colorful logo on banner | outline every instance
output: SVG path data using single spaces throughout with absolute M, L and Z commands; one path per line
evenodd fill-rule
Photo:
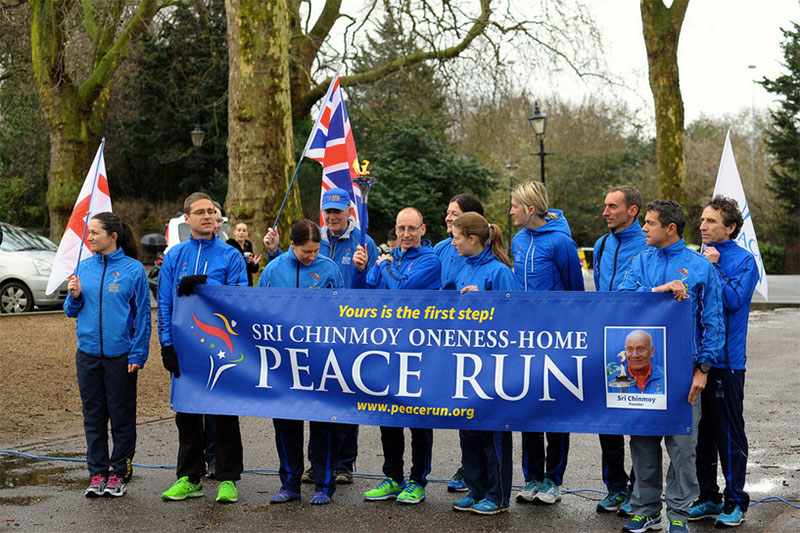
M 413 427 L 662 435 L 686 433 L 691 430 L 691 406 L 686 402 L 693 374 L 692 340 L 683 333 L 691 330 L 691 303 L 655 293 L 503 292 L 408 291 L 318 290 L 235 287 L 202 285 L 190 297 L 177 297 L 173 319 L 173 337 L 182 375 L 173 380 L 172 405 L 176 411 Z

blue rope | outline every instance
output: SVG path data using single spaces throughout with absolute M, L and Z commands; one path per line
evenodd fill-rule
M 19 456 L 32 459 L 41 460 L 60 461 L 86 463 L 86 459 L 71 458 L 65 457 L 40 456 L 17 451 L 7 450 L 0 449 L 0 453 L 10 455 Z M 773 501 L 779 501 L 787 505 L 796 509 L 800 509 L 800 506 L 777 496 L 769 496 L 750 503 L 749 508 L 761 503 Z M 134 467 L 149 469 L 174 469 L 177 465 L 159 465 L 155 466 L 136 463 L 132 463 Z M 591 489 L 577 489 L 573 490 L 563 490 L 563 494 L 574 494 L 584 492 L 594 493 L 602 495 L 608 494 L 607 492 Z M 386 476 L 382 474 L 354 473 L 354 477 L 359 477 L 369 479 L 380 479 Z M 243 473 L 278 473 L 277 469 L 245 469 Z M 429 479 L 430 482 L 442 483 L 446 483 L 450 481 L 449 479 Z M 520 489 L 525 487 L 522 485 L 513 485 L 512 488 Z

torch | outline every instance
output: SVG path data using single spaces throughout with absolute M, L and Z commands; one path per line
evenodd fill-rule
M 359 166 L 357 159 L 353 161 L 353 166 L 357 175 L 353 181 L 359 188 L 361 195 L 361 202 L 358 207 L 359 211 L 358 215 L 361 225 L 360 245 L 365 248 L 365 242 L 368 226 L 368 199 L 370 190 L 372 186 L 377 180 L 375 177 L 371 176 L 368 168 L 369 164 L 369 160 L 363 160 L 361 165 Z

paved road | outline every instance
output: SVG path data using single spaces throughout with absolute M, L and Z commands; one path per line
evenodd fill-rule
M 245 473 L 239 484 L 241 502 L 224 506 L 213 502 L 217 483 L 206 481 L 206 497 L 184 502 L 163 503 L 158 495 L 174 481 L 174 470 L 137 468 L 127 496 L 119 500 L 83 498 L 87 475 L 83 463 L 30 460 L 0 454 L 0 516 L 8 531 L 88 531 L 121 529 L 141 531 L 231 531 L 246 530 L 317 531 L 384 531 L 388 530 L 433 531 L 619 531 L 622 519 L 595 513 L 593 504 L 603 496 L 596 435 L 573 434 L 564 487 L 568 492 L 558 504 L 546 507 L 512 503 L 511 512 L 491 518 L 451 511 L 452 495 L 446 492 L 444 480 L 454 471 L 460 459 L 456 431 L 435 431 L 434 466 L 427 501 L 417 506 L 404 506 L 391 502 L 363 502 L 360 494 L 378 482 L 382 460 L 378 428 L 362 427 L 359 472 L 354 485 L 340 487 L 331 506 L 310 507 L 311 487 L 304 486 L 303 502 L 269 506 L 266 500 L 280 488 L 277 475 L 270 472 Z M 750 447 L 747 487 L 754 501 L 773 495 L 797 502 L 800 497 L 800 410 L 796 401 L 799 375 L 796 341 L 800 322 L 800 308 L 751 313 L 749 344 L 750 366 L 746 388 L 746 415 Z M 172 419 L 143 422 L 139 427 L 137 462 L 151 466 L 175 463 L 176 433 Z M 270 420 L 242 418 L 246 469 L 275 469 L 277 463 Z M 800 514 L 781 503 L 764 502 L 750 507 L 746 524 L 739 531 L 800 531 Z M 67 435 L 35 443 L 0 443 L 0 447 L 40 455 L 82 457 L 86 447 L 82 435 Z M 713 531 L 711 523 L 693 524 L 694 531 Z M 519 464 L 515 465 L 515 485 L 522 483 Z M 515 436 L 515 454 L 520 454 L 519 434 Z

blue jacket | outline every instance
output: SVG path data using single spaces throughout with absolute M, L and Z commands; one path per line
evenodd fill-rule
M 81 295 L 77 300 L 68 295 L 62 307 L 68 317 L 77 317 L 76 328 L 79 349 L 89 355 L 101 357 L 114 357 L 128 354 L 128 362 L 143 366 L 148 357 L 151 328 L 151 318 L 150 297 L 146 273 L 142 263 L 125 255 L 122 248 L 104 256 L 98 253 L 80 263 L 78 269 L 81 286 Z
M 512 249 L 514 257 L 514 268 L 518 289 L 526 291 L 584 291 L 584 281 L 576 244 L 572 239 L 569 225 L 560 210 L 548 210 L 558 216 L 535 230 L 524 228 L 515 235 L 512 241 Z
M 352 287 L 353 274 L 356 269 L 352 261 L 353 254 L 360 243 L 361 230 L 349 219 L 347 229 L 338 237 L 331 234 L 326 225 L 320 228 L 321 236 L 320 250 L 319 255 L 332 259 L 339 268 L 344 281 L 344 287 Z M 374 265 L 380 253 L 373 239 L 367 234 L 365 244 L 368 255 L 367 272 Z M 268 254 L 266 259 L 270 262 L 284 253 L 280 248 L 273 254 Z
M 709 244 L 720 253 L 719 261 L 714 265 L 721 286 L 724 322 L 726 335 L 724 347 L 714 367 L 736 370 L 746 370 L 746 341 L 749 311 L 754 290 L 759 280 L 759 271 L 753 254 L 740 246 L 734 240 L 727 240 L 722 242 Z
M 466 286 L 476 285 L 480 291 L 496 290 L 501 291 L 516 290 L 517 284 L 511 269 L 494 256 L 490 248 L 486 247 L 482 252 L 474 256 L 466 257 L 463 265 L 459 270 L 456 278 L 450 287 L 460 291 Z
M 460 255 L 457 250 L 452 244 L 452 236 L 446 239 L 441 241 L 435 245 L 433 249 L 435 254 L 440 260 L 442 266 L 441 277 L 441 287 L 444 289 L 453 289 L 456 277 L 459 270 L 465 263 L 466 258 Z
M 388 289 L 402 289 L 435 290 L 440 288 L 441 282 L 441 264 L 438 258 L 434 253 L 429 241 L 423 240 L 419 247 L 411 247 L 404 253 L 398 245 L 392 252 L 393 262 L 385 259 L 381 264 L 376 264 L 366 273 L 357 271 L 354 275 L 353 288 Z
M 638 221 L 634 219 L 633 224 L 618 232 L 611 231 L 598 239 L 594 246 L 593 255 L 594 265 L 593 272 L 595 288 L 598 291 L 615 291 L 622 281 L 631 264 L 633 258 L 646 248 L 646 238 Z
M 626 388 L 628 393 L 652 394 L 665 394 L 665 386 L 664 381 L 665 377 L 663 367 L 656 365 L 651 365 L 651 374 L 648 378 L 644 390 L 640 390 L 638 384 L 634 384 Z M 606 379 L 610 382 L 617 379 L 617 374 L 612 374 Z M 624 363 L 626 373 L 631 376 L 627 367 L 627 363 Z M 619 392 L 621 389 L 612 389 L 611 392 Z
M 677 279 L 686 284 L 693 315 L 694 343 L 693 350 L 697 363 L 715 364 L 723 345 L 725 332 L 722 317 L 722 303 L 719 283 L 715 270 L 710 261 L 697 252 L 687 248 L 682 238 L 676 242 L 663 248 L 648 247 L 633 259 L 632 264 L 618 290 L 631 291 L 650 292 L 653 288 Z
M 166 255 L 160 270 L 158 280 L 158 319 L 159 338 L 162 345 L 172 345 L 172 329 L 171 318 L 178 284 L 184 276 L 204 274 L 208 277 L 206 283 L 212 285 L 233 285 L 248 286 L 248 280 L 245 262 L 239 250 L 214 237 L 207 239 L 191 238 L 172 247 Z
M 261 275 L 258 283 L 258 287 L 310 288 L 341 288 L 345 287 L 341 271 L 332 260 L 320 254 L 307 267 L 298 261 L 291 247 L 288 252 L 282 254 L 267 265 Z

